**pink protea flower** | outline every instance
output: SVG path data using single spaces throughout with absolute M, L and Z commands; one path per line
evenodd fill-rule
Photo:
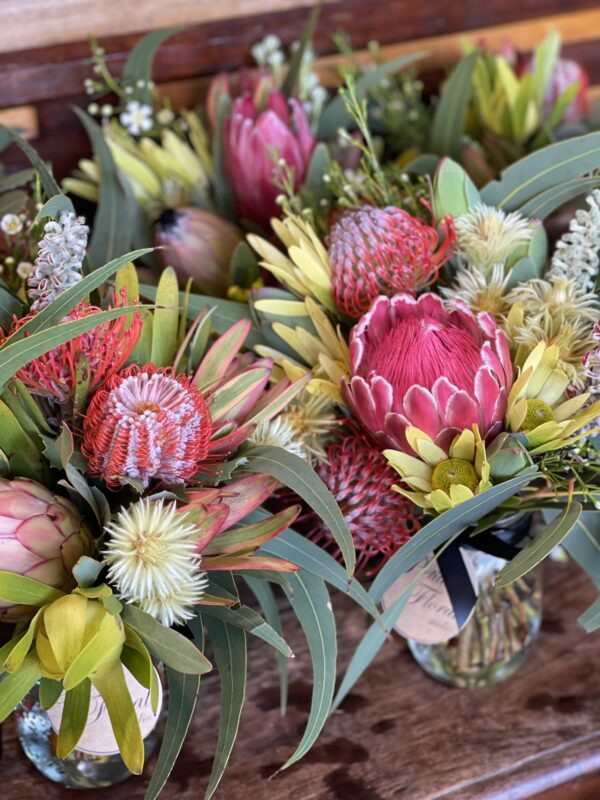
M 419 513 L 414 504 L 390 488 L 397 480 L 397 476 L 382 454 L 372 446 L 365 436 L 352 434 L 329 446 L 326 459 L 318 468 L 318 473 L 336 500 L 352 535 L 357 555 L 357 571 L 372 575 L 420 528 Z M 332 554 L 339 556 L 339 551 L 329 530 L 315 513 L 311 513 L 309 519 L 311 527 L 307 535 L 315 542 L 332 550 Z
M 590 83 L 589 76 L 583 65 L 573 59 L 557 58 L 550 79 L 547 85 L 544 100 L 544 118 L 548 117 L 557 101 L 569 87 L 576 83 L 580 84 L 579 89 L 575 97 L 563 114 L 561 121 L 571 123 L 582 123 L 585 119 L 589 108 L 588 88 Z M 521 70 L 523 72 L 533 72 L 535 68 L 535 58 L 531 57 L 525 61 Z
M 138 342 L 142 324 L 140 314 L 134 313 L 131 320 L 124 316 L 102 325 L 65 343 L 30 362 L 15 374 L 33 394 L 54 400 L 63 406 L 72 402 L 78 378 L 83 381 L 89 380 L 89 392 L 93 392 L 113 374 L 123 367 Z M 100 308 L 84 304 L 80 304 L 66 316 L 63 322 L 79 319 L 102 312 Z M 10 335 L 19 329 L 34 315 L 28 315 L 14 322 Z
M 67 590 L 73 582 L 71 571 L 78 559 L 92 550 L 92 536 L 85 522 L 74 505 L 69 500 L 54 494 L 44 487 L 32 480 L 21 478 L 10 481 L 0 477 L 0 570 L 12 572 L 35 579 L 55 588 Z M 12 605 L 0 599 L 0 619 L 19 620 L 34 616 L 31 607 Z
M 475 316 L 462 301 L 456 301 L 448 311 L 440 297 L 426 292 L 416 300 L 408 294 L 377 298 L 368 312 L 350 332 L 350 381 L 343 384 L 345 396 L 354 414 L 382 445 L 412 453 L 404 433 L 408 426 L 418 427 L 446 449 L 456 434 L 476 423 L 483 436 L 489 439 L 501 430 L 513 374 L 508 341 L 504 333 L 498 329 L 492 316 L 484 312 Z
M 271 217 L 279 215 L 280 211 L 275 201 L 281 190 L 277 183 L 285 166 L 293 171 L 295 188 L 299 187 L 304 180 L 316 142 L 300 100 L 293 98 L 288 101 L 281 91 L 270 90 L 265 100 L 261 87 L 257 87 L 253 97 L 248 92 L 234 101 L 231 116 L 225 120 L 225 162 L 238 216 L 243 219 L 251 220 L 266 228 Z
M 332 272 L 332 293 L 338 310 L 347 317 L 357 319 L 368 310 L 373 300 L 380 295 L 391 296 L 399 292 L 408 292 L 413 295 L 437 281 L 440 268 L 452 255 L 456 242 L 452 217 L 446 217 L 441 223 L 443 238 L 441 244 L 437 229 L 399 208 L 389 207 L 383 209 L 365 206 L 346 212 L 333 227 L 330 234 L 329 253 Z
M 101 476 L 109 486 L 117 487 L 123 484 L 127 478 L 137 480 L 146 488 L 153 479 L 167 486 L 179 484 L 191 478 L 197 471 L 198 463 L 208 455 L 212 424 L 205 397 L 185 376 L 176 376 L 171 368 L 158 368 L 151 364 L 142 368 L 133 366 L 110 378 L 93 397 L 84 420 L 82 452 L 89 458 L 89 474 Z

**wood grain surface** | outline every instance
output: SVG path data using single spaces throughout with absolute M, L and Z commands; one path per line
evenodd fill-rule
M 464 690 L 447 688 L 427 677 L 413 661 L 403 642 L 392 638 L 328 725 L 312 751 L 298 765 L 273 777 L 299 740 L 310 704 L 311 684 L 310 663 L 301 634 L 289 623 L 285 631 L 297 657 L 290 662 L 290 708 L 287 716 L 281 719 L 275 663 L 270 650 L 260 642 L 252 642 L 247 697 L 238 742 L 216 800 L 457 800 L 596 800 L 600 793 L 600 680 L 598 669 L 599 637 L 585 634 L 575 620 L 595 597 L 594 587 L 575 566 L 549 564 L 546 572 L 545 615 L 541 634 L 527 662 L 513 678 L 495 688 Z M 142 800 L 153 762 L 148 763 L 144 776 L 106 790 L 71 793 L 43 779 L 21 753 L 11 724 L 5 726 L 3 755 L 0 766 L 2 800 L 61 800 L 71 796 L 80 800 Z M 218 679 L 211 677 L 204 680 L 192 729 L 171 779 L 162 796 L 166 800 L 195 800 L 202 797 L 209 776 L 218 723 Z M 364 631 L 365 617 L 342 598 L 335 597 L 339 623 L 340 666 L 345 665 Z

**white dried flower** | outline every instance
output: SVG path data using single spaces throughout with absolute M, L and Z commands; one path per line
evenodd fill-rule
M 257 445 L 272 446 L 280 447 L 288 452 L 301 458 L 307 460 L 308 456 L 305 448 L 301 440 L 296 437 L 296 432 L 290 421 L 286 420 L 283 416 L 278 416 L 271 420 L 265 420 L 258 425 L 248 440 L 251 444 Z
M 44 234 L 38 245 L 38 253 L 34 271 L 28 281 L 28 297 L 33 301 L 32 310 L 38 311 L 52 301 L 66 290 L 81 280 L 82 266 L 86 251 L 89 230 L 83 217 L 77 217 L 71 212 L 62 212 L 58 221 L 49 221 L 44 227 Z
M 517 212 L 507 213 L 495 207 L 479 204 L 468 212 L 455 220 L 455 226 L 459 255 L 469 264 L 473 265 L 486 274 L 498 263 L 504 263 L 517 247 L 526 244 L 531 240 L 534 230 L 530 220 L 523 217 Z
M 127 509 L 122 509 L 106 527 L 109 536 L 103 555 L 108 568 L 108 577 L 116 586 L 120 597 L 126 602 L 135 604 L 167 626 L 182 623 L 193 617 L 193 607 L 200 602 L 207 586 L 206 574 L 200 571 L 201 558 L 196 549 L 197 528 L 176 515 L 176 501 L 166 504 L 161 500 L 153 502 L 147 498 L 134 503 Z
M 11 213 L 6 213 L 0 221 L 0 227 L 5 234 L 9 236 L 14 236 L 22 231 L 23 225 L 19 216 Z
M 569 224 L 569 232 L 565 233 L 557 243 L 551 263 L 550 276 L 563 277 L 578 284 L 583 290 L 594 291 L 600 268 L 600 190 L 596 189 L 586 199 L 589 209 L 579 209 Z
M 510 306 L 506 298 L 510 276 L 505 276 L 504 263 L 495 265 L 485 273 L 474 265 L 469 265 L 457 268 L 452 286 L 441 288 L 442 296 L 449 300 L 464 300 L 474 313 L 485 311 L 495 316 L 500 316 L 506 312 Z
M 29 262 L 21 261 L 17 266 L 16 271 L 17 275 L 23 280 L 28 280 L 33 273 L 35 268 L 34 265 Z
M 154 112 L 152 106 L 145 104 L 141 104 L 139 101 L 135 100 L 129 102 L 126 106 L 125 110 L 120 114 L 119 121 L 128 131 L 131 135 L 136 136 L 144 132 L 151 130 L 154 124 Z
M 169 125 L 174 119 L 174 115 L 173 111 L 169 108 L 166 107 L 159 110 L 156 116 L 157 122 L 162 125 L 165 126 Z

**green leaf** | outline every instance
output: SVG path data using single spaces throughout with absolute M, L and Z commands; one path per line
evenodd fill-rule
M 38 332 L 22 340 L 7 345 L 1 350 L 0 369 L 0 392 L 4 390 L 5 386 L 14 374 L 22 367 L 41 355 L 80 335 L 89 331 L 102 324 L 134 311 L 136 307 L 124 307 L 102 312 L 58 325 L 46 330 Z
M 95 559 L 88 556 L 81 556 L 72 569 L 72 573 L 79 586 L 83 588 L 88 588 L 94 585 L 104 565 Z
M 243 466 L 245 471 L 270 475 L 298 494 L 329 528 L 340 550 L 345 563 L 348 577 L 352 577 L 355 568 L 356 556 L 352 536 L 335 500 L 321 479 L 307 462 L 281 448 L 260 446 L 247 451 L 248 462 Z
M 332 586 L 348 595 L 369 614 L 376 618 L 379 614 L 375 603 L 359 581 L 354 578 L 349 582 L 344 570 L 336 560 L 328 553 L 308 539 L 292 529 L 288 528 L 282 532 L 275 538 L 262 546 L 258 553 L 275 556 L 293 562 L 314 575 L 322 579 Z M 258 511 L 246 518 L 246 522 L 261 517 L 267 512 Z
M 157 51 L 164 41 L 184 29 L 178 26 L 155 31 L 144 36 L 131 51 L 124 66 L 121 78 L 122 86 L 130 86 L 135 88 L 138 81 L 148 82 L 152 77 L 153 63 Z M 146 103 L 150 102 L 152 94 L 148 88 L 143 93 L 136 89 L 136 96 Z
M 572 199 L 580 196 L 600 186 L 600 176 L 584 178 L 578 177 L 547 189 L 525 203 L 519 210 L 523 215 L 542 220 L 546 219 L 549 215 Z
M 589 511 L 582 514 L 573 528 L 562 542 L 562 546 L 594 582 L 597 588 L 600 589 L 600 511 Z M 546 522 L 550 521 L 552 515 L 545 512 L 544 517 Z
M 176 761 L 184 742 L 195 710 L 201 679 L 199 675 L 185 675 L 166 667 L 169 693 L 167 721 L 158 758 L 144 800 L 155 800 L 162 790 Z M 198 624 L 193 629 L 196 645 L 200 650 L 204 650 L 204 637 L 202 625 Z
M 66 692 L 57 745 L 57 756 L 62 759 L 66 758 L 75 748 L 86 726 L 89 711 L 91 688 L 90 680 L 85 680 L 74 688 Z
M 211 617 L 219 619 L 229 625 L 243 629 L 266 642 L 286 657 L 292 657 L 293 653 L 281 635 L 272 628 L 254 609 L 243 605 L 236 608 L 221 606 L 202 606 L 202 617 Z
M 62 212 L 68 212 L 75 213 L 75 210 L 72 201 L 65 195 L 61 193 L 50 197 L 37 213 L 34 222 L 38 222 L 46 218 L 55 218 Z
M 313 207 L 317 207 L 321 200 L 325 199 L 330 195 L 330 190 L 324 178 L 328 171 L 331 159 L 327 146 L 321 142 L 314 149 L 308 168 L 304 185 L 310 196 Z
M 355 87 L 357 100 L 363 99 L 371 88 L 377 87 L 384 78 L 397 72 L 425 56 L 427 52 L 418 52 L 391 60 L 365 72 L 356 82 Z M 321 141 L 335 138 L 340 127 L 347 127 L 352 124 L 352 118 L 348 112 L 341 96 L 337 93 L 334 98 L 326 105 L 319 119 L 317 134 L 317 139 Z
M 261 580 L 249 575 L 244 575 L 245 582 L 256 598 L 267 621 L 274 630 L 282 637 L 283 631 L 281 617 L 272 587 L 269 582 Z M 281 653 L 276 652 L 280 683 L 280 708 L 282 717 L 286 712 L 288 693 L 288 658 Z
M 6 175 L 2 175 L 0 179 L 0 192 L 5 192 L 22 186 L 30 182 L 34 179 L 36 173 L 34 169 L 30 168 L 26 168 Z
M 5 126 L 0 126 L 0 132 L 5 132 L 22 151 L 27 157 L 39 176 L 43 191 L 48 198 L 61 194 L 60 188 L 47 165 L 42 160 L 34 149 L 28 142 L 24 140 L 16 130 Z
M 246 632 L 213 617 L 207 617 L 204 621 L 212 644 L 216 666 L 220 675 L 221 691 L 221 705 L 218 741 L 209 783 L 205 795 L 205 800 L 209 800 L 216 791 L 228 762 L 237 736 L 240 718 L 245 696 L 247 665 Z M 224 587 L 231 591 L 236 591 L 233 579 L 229 578 L 229 583 Z
M 122 664 L 118 661 L 112 668 L 100 676 L 94 678 L 93 683 L 105 702 L 112 728 L 123 760 L 130 771 L 135 774 L 140 774 L 143 768 L 144 758 L 144 745 L 137 715 L 125 678 Z
M 52 602 L 64 596 L 63 592 L 34 579 L 14 573 L 4 571 L 0 571 L 0 599 L 13 604 L 32 606 L 41 606 Z
M 460 61 L 452 71 L 439 99 L 432 122 L 430 148 L 435 153 L 441 155 L 448 155 L 455 159 L 460 160 L 462 152 L 462 143 L 467 109 L 472 95 L 473 87 L 471 77 L 475 66 L 480 56 L 480 50 L 475 50 Z
M 39 696 L 41 706 L 47 710 L 50 708 L 56 703 L 63 691 L 62 682 L 48 678 L 42 677 L 40 681 Z
M 7 340 L 1 347 L 7 347 L 25 338 L 25 333 L 32 334 L 46 329 L 61 322 L 68 313 L 102 283 L 109 279 L 123 265 L 151 251 L 149 249 L 133 251 L 114 260 L 85 277 L 36 314 Z
M 322 0 L 317 0 L 309 15 L 308 19 L 303 28 L 300 40 L 291 60 L 289 66 L 286 76 L 282 85 L 281 90 L 286 97 L 293 97 L 298 94 L 299 82 L 304 55 L 313 38 L 322 5 Z
M 564 538 L 572 529 L 577 522 L 582 512 L 581 503 L 575 502 L 567 506 L 562 513 L 545 528 L 543 532 L 538 535 L 530 542 L 501 570 L 496 579 L 496 586 L 501 587 L 507 586 L 530 571 L 542 561 Z
M 521 159 L 503 171 L 499 180 L 495 180 L 486 185 L 481 193 L 483 201 L 487 204 L 500 207 L 508 211 L 517 210 L 542 192 L 600 168 L 600 132 L 595 132 L 552 144 Z
M 302 570 L 288 576 L 292 588 L 292 592 L 286 592 L 289 602 L 303 629 L 310 650 L 313 672 L 313 691 L 309 718 L 302 739 L 293 755 L 287 760 L 282 769 L 288 768 L 302 758 L 312 746 L 320 733 L 327 719 L 333 697 L 336 675 L 337 646 L 335 621 L 328 593 L 324 581 Z
M 8 330 L 12 324 L 14 316 L 19 317 L 23 316 L 24 308 L 23 302 L 11 292 L 0 286 L 0 325 L 4 330 Z
M 600 596 L 593 603 L 578 619 L 578 621 L 588 633 L 590 633 L 596 630 L 600 627 Z
M 9 192 L 0 196 L 0 216 L 4 216 L 6 214 L 18 214 L 22 212 L 25 207 L 28 197 L 26 192 L 19 190 Z
M 384 593 L 402 574 L 415 565 L 428 554 L 448 540 L 452 536 L 477 522 L 481 518 L 529 484 L 538 475 L 537 468 L 529 468 L 520 475 L 491 488 L 451 509 L 446 511 L 423 527 L 404 545 L 392 556 L 379 572 L 371 587 L 369 593 L 375 601 L 380 601 Z
M 172 364 L 176 352 L 179 320 L 179 297 L 177 276 L 175 272 L 170 266 L 162 271 L 156 294 L 156 308 L 153 315 L 152 336 L 152 344 L 150 361 L 158 367 L 164 367 Z
M 38 628 L 42 609 L 39 609 L 29 624 L 25 633 L 14 646 L 4 661 L 2 666 L 7 671 L 13 673 L 17 671 L 21 666 L 31 647 Z
M 37 682 L 41 676 L 39 664 L 37 659 L 34 654 L 29 654 L 26 658 L 18 671 L 3 678 L 0 684 L 1 689 L 0 694 L 0 723 L 4 721 L 12 712 L 17 705 Z
M 75 112 L 86 130 L 98 163 L 100 175 L 99 198 L 88 254 L 92 270 L 112 259 L 120 256 L 130 249 L 131 239 L 127 199 L 120 182 L 119 172 L 99 125 L 83 110 L 75 107 Z
M 188 639 L 176 631 L 163 625 L 148 614 L 132 605 L 126 605 L 123 610 L 122 617 L 126 624 L 140 636 L 150 651 L 156 658 L 177 671 L 187 674 L 203 674 L 211 670 L 212 666 L 200 650 Z

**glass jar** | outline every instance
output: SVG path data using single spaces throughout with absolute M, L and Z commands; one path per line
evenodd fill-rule
M 105 787 L 124 781 L 131 776 L 119 753 L 105 705 L 100 695 L 92 685 L 87 725 L 77 747 L 66 759 L 60 759 L 55 753 L 64 693 L 50 710 L 44 710 L 39 701 L 39 686 L 35 685 L 15 710 L 17 731 L 20 743 L 26 756 L 46 778 L 70 788 L 85 789 Z M 155 714 L 151 707 L 149 690 L 144 687 L 125 669 L 126 678 L 137 713 L 144 741 L 145 760 L 151 755 L 160 737 L 160 723 L 166 711 L 164 687 L 164 671 L 160 665 L 157 669 L 160 688 L 158 709 Z
M 540 630 L 542 614 L 542 596 L 541 567 L 536 568 L 507 587 L 499 588 L 495 586 L 496 577 L 507 561 L 479 551 L 472 551 L 476 577 L 478 598 L 473 612 L 469 620 L 457 636 L 438 644 L 424 644 L 407 638 L 409 648 L 419 665 L 431 676 L 449 685 L 464 688 L 493 685 L 511 676 L 525 660 Z

